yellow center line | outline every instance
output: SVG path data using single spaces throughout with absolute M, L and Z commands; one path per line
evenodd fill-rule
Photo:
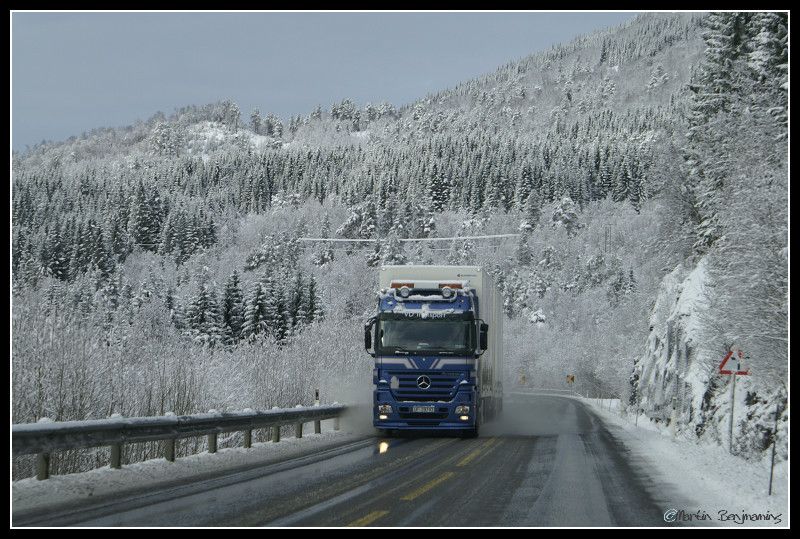
M 367 526 L 390 512 L 386 510 L 378 510 L 370 513 L 359 519 L 353 521 L 348 524 L 347 523 L 347 527 L 360 527 Z
M 476 449 L 470 453 L 459 462 L 456 466 L 458 467 L 462 467 L 466 466 L 473 460 L 485 449 L 487 449 L 492 446 L 495 442 L 497 438 L 492 438 L 487 442 L 480 447 Z
M 435 479 L 429 482 L 401 498 L 401 500 L 407 501 L 411 501 L 434 488 L 441 483 L 453 477 L 455 473 L 451 471 L 447 471 Z

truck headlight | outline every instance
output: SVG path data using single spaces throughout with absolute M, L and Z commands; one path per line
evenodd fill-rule
M 469 412 L 470 407 L 465 405 L 460 405 L 455 408 L 455 414 L 457 415 L 461 415 L 468 414 Z
M 391 405 L 387 404 L 382 404 L 378 406 L 378 412 L 383 415 L 392 413 L 393 410 Z

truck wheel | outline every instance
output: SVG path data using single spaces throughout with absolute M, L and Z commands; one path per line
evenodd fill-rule
M 476 417 L 475 427 L 471 429 L 462 432 L 462 438 L 477 438 L 479 435 L 479 427 L 482 422 L 483 412 L 483 407 L 479 407 Z
M 477 438 L 479 435 L 479 428 L 477 424 L 473 429 L 465 430 L 462 434 L 462 438 L 466 439 L 473 438 Z

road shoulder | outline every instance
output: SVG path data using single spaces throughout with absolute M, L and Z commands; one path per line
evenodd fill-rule
M 301 439 L 290 437 L 284 438 L 277 444 L 269 442 L 253 444 L 250 449 L 238 448 L 220 449 L 215 455 L 205 452 L 177 459 L 173 462 L 157 459 L 126 465 L 117 470 L 105 467 L 81 473 L 55 476 L 43 481 L 30 478 L 12 482 L 12 520 L 14 525 L 59 513 L 66 513 L 87 510 L 123 500 L 136 498 L 171 489 L 178 489 L 202 482 L 277 464 L 310 457 L 320 452 L 347 446 L 365 438 L 364 432 L 323 430 L 322 434 L 307 434 Z

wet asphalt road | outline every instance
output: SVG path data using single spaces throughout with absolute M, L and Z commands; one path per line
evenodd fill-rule
M 506 403 L 503 418 L 484 426 L 477 440 L 433 435 L 395 438 L 370 438 L 309 456 L 164 491 L 52 516 L 47 521 L 21 522 L 14 525 L 145 526 L 664 526 L 662 492 L 648 477 L 644 463 L 635 461 L 589 409 L 578 400 L 560 396 L 515 396 Z

